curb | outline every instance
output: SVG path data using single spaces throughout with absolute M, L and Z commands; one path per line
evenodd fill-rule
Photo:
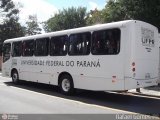
M 160 96 L 156 95 L 148 94 L 143 93 L 131 92 L 127 92 L 132 94 L 139 95 L 148 97 L 152 97 L 160 99 Z

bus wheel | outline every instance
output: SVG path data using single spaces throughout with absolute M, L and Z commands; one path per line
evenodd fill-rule
M 73 95 L 74 91 L 74 86 L 72 78 L 70 75 L 65 74 L 65 76 L 64 74 L 61 78 L 60 76 L 60 84 L 59 82 L 60 89 L 62 93 L 62 94 L 69 95 Z
M 19 80 L 19 76 L 17 71 L 15 69 L 12 73 L 12 82 L 16 84 L 18 84 Z

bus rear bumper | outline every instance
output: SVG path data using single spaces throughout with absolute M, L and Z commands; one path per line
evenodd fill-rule
M 139 88 L 147 87 L 154 86 L 158 85 L 158 78 L 148 79 L 141 79 L 127 78 L 129 79 L 125 79 L 125 89 L 128 90 L 132 89 Z
M 137 80 L 137 88 L 146 87 L 158 85 L 158 78 L 154 79 L 144 80 Z

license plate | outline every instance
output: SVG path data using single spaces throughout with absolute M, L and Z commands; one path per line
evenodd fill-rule
M 145 75 L 145 79 L 150 79 L 151 77 L 150 73 L 146 73 Z

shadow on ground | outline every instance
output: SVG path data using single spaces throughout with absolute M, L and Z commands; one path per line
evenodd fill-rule
M 144 114 L 160 115 L 160 99 L 156 99 L 144 97 L 137 97 L 129 95 L 125 95 L 114 93 L 105 92 L 101 92 L 82 90 L 77 90 L 77 92 L 75 96 L 66 96 L 61 94 L 59 90 L 56 86 L 37 83 L 21 81 L 19 85 L 16 85 L 11 82 L 6 82 L 4 83 L 8 86 L 12 86 L 28 90 L 44 94 L 52 96 L 73 100 L 89 104 L 97 105 L 101 106 L 106 107 L 132 112 Z

